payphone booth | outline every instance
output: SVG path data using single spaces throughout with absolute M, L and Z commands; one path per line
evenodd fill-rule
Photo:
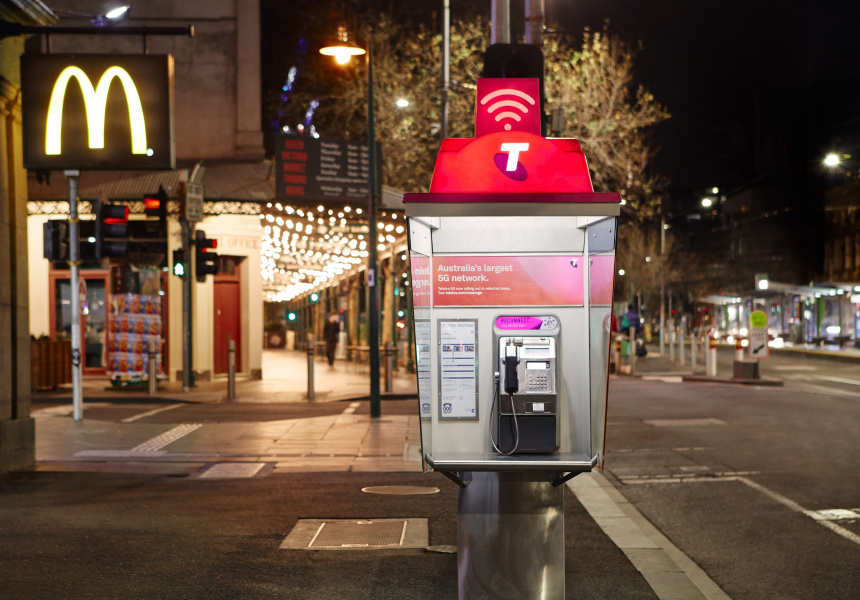
M 458 557 L 460 598 L 500 597 L 527 598 L 564 598 L 563 482 L 603 464 L 617 218 L 621 207 L 619 193 L 594 193 L 584 156 L 577 140 L 542 138 L 539 119 L 529 119 L 529 109 L 536 115 L 537 79 L 479 79 L 476 138 L 443 140 L 428 193 L 406 194 L 421 418 L 422 453 L 425 470 L 438 470 L 460 486 L 458 509 Z

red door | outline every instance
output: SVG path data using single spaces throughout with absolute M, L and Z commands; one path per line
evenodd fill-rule
M 235 343 L 236 372 L 241 371 L 240 316 L 240 270 L 237 263 L 232 274 L 222 273 L 214 277 L 214 374 L 228 373 L 228 340 L 233 339 Z

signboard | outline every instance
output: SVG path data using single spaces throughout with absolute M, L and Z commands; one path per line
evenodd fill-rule
M 198 222 L 203 220 L 203 202 L 204 200 L 203 185 L 195 183 L 187 183 L 185 194 L 185 219 L 190 222 Z
M 756 310 L 751 313 L 749 319 L 749 339 L 748 352 L 750 358 L 760 359 L 769 357 L 768 338 L 767 330 L 768 320 L 767 315 L 764 311 Z
M 98 55 L 24 54 L 21 59 L 22 103 L 24 139 L 24 165 L 27 169 L 62 170 L 174 169 L 175 164 L 173 130 L 173 58 L 168 55 Z
M 583 305 L 583 256 L 564 255 L 560 256 L 435 256 L 433 262 L 432 306 L 560 306 Z M 609 304 L 611 300 L 613 257 L 595 257 L 591 258 L 591 304 Z M 419 298 L 418 278 L 413 278 L 413 293 Z
M 278 139 L 275 155 L 276 163 L 276 197 L 283 199 L 300 202 L 305 200 L 309 201 L 332 200 L 343 202 L 353 202 L 367 199 L 369 192 L 369 152 L 366 143 L 287 135 L 282 135 Z

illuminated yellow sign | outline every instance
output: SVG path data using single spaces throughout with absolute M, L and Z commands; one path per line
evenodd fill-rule
M 105 115 L 110 84 L 116 76 L 122 84 L 128 106 L 131 135 L 131 154 L 147 154 L 147 147 L 145 121 L 140 97 L 133 80 L 126 70 L 118 66 L 111 66 L 104 72 L 95 89 L 86 73 L 77 66 L 69 66 L 62 71 L 54 84 L 49 103 L 47 118 L 45 140 L 45 155 L 60 155 L 64 97 L 71 78 L 77 79 L 83 94 L 87 119 L 89 148 L 94 149 L 104 149 Z

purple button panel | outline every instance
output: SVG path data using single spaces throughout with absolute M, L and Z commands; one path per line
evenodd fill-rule
M 501 316 L 496 318 L 496 327 L 501 330 L 538 330 L 544 328 L 546 317 L 522 316 Z M 553 318 L 553 322 L 556 320 Z

